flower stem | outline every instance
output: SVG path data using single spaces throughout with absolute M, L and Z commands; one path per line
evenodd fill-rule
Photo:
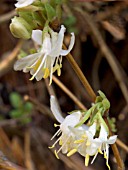
M 84 86 L 91 98 L 93 102 L 95 101 L 96 97 L 95 92 L 94 92 L 86 78 L 78 65 L 71 54 L 70 53 L 66 56 L 69 62 L 73 68 L 80 80 Z M 67 49 L 65 45 L 62 46 L 64 47 L 62 48 Z

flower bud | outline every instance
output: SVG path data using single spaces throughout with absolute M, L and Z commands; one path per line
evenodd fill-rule
M 19 17 L 15 17 L 12 19 L 12 23 L 10 25 L 10 30 L 14 37 L 19 38 L 25 39 L 29 39 L 31 36 L 32 32 L 32 28 L 31 27 L 23 18 Z

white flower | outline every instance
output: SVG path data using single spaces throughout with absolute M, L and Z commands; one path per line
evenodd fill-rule
M 114 144 L 116 142 L 117 136 L 118 135 L 114 135 L 108 138 L 108 133 L 105 128 L 103 124 L 101 124 L 101 128 L 99 138 L 101 142 L 101 144 L 99 148 L 100 150 L 104 152 L 104 157 L 106 160 L 106 164 L 110 170 L 110 167 L 108 163 L 109 155 L 109 144 Z
M 98 154 L 99 153 L 103 154 L 102 151 L 104 152 L 104 157 L 106 160 L 106 164 L 110 170 L 110 166 L 108 165 L 109 153 L 109 144 L 111 144 L 115 143 L 116 139 L 117 139 L 117 135 L 112 136 L 108 138 L 108 133 L 106 129 L 103 124 L 100 124 L 101 127 L 99 137 L 97 138 L 93 138 L 95 137 L 96 129 L 96 123 L 94 122 L 92 126 L 91 125 L 87 131 L 86 130 L 87 139 L 86 139 L 84 144 L 83 145 L 84 147 L 79 150 L 79 153 L 84 156 L 85 156 L 85 165 L 88 166 L 89 161 L 89 157 L 94 155 L 94 157 L 91 163 L 92 164 L 96 158 Z M 86 146 L 85 144 L 86 142 Z
M 25 7 L 32 4 L 35 0 L 17 0 L 18 2 L 14 5 L 18 8 L 20 8 Z
M 31 79 L 30 80 L 34 79 L 34 76 L 38 82 L 40 80 L 43 78 L 48 78 L 46 77 L 50 76 L 50 85 L 52 81 L 52 75 L 57 69 L 58 75 L 59 77 L 61 73 L 62 61 L 62 56 L 64 56 L 68 54 L 71 50 L 73 47 L 75 40 L 74 34 L 72 33 L 70 44 L 68 50 L 63 50 L 62 48 L 64 36 L 65 28 L 62 24 L 59 34 L 55 32 L 49 28 L 49 33 L 45 33 L 44 39 L 42 43 L 42 31 L 38 30 L 34 30 L 32 33 L 32 39 L 39 45 L 41 45 L 41 49 L 36 53 L 23 58 L 18 60 L 15 64 L 14 67 L 15 70 L 22 70 L 23 68 L 23 72 L 29 72 L 33 75 Z
M 75 124 L 76 126 L 79 122 L 81 117 L 81 112 L 79 111 L 77 111 L 73 113 L 70 115 L 66 116 L 65 120 L 61 115 L 59 110 L 54 96 L 51 96 L 50 101 L 51 105 L 51 109 L 55 117 L 60 124 L 59 127 L 60 127 L 59 129 L 51 139 L 51 140 L 56 136 L 61 135 L 52 146 L 51 148 L 52 148 L 59 142 L 60 146 L 61 145 L 60 149 L 56 152 L 55 150 L 55 154 L 58 159 L 58 154 L 62 149 L 62 153 L 66 153 L 68 152 L 67 156 L 70 156 L 76 152 L 77 152 L 77 144 L 75 142 L 77 134 L 80 134 L 80 130 L 82 133 L 82 128 L 76 128 L 76 131 L 75 128 Z

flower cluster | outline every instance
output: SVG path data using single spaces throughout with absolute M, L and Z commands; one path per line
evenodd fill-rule
M 52 81 L 52 75 L 56 70 L 59 77 L 61 75 L 62 61 L 62 56 L 66 56 L 71 51 L 73 47 L 75 42 L 75 38 L 74 33 L 71 33 L 71 38 L 69 46 L 67 50 L 63 49 L 64 34 L 66 29 L 62 24 L 58 32 L 52 27 L 52 23 L 55 19 L 58 21 L 60 17 L 59 14 L 62 12 L 58 11 L 62 0 L 49 1 L 37 0 L 17 0 L 16 7 L 16 11 L 18 12 L 19 16 L 14 17 L 10 25 L 10 29 L 13 35 L 18 38 L 29 39 L 31 38 L 34 42 L 37 48 L 37 52 L 26 56 L 27 57 L 20 58 L 14 65 L 14 70 L 23 70 L 23 72 L 30 72 L 31 76 L 30 80 L 36 79 L 38 81 L 44 78 L 50 77 L 50 85 Z M 64 119 L 61 115 L 59 110 L 54 96 L 51 96 L 50 101 L 51 105 L 51 109 L 56 119 L 61 125 L 55 125 L 55 127 L 59 127 L 59 129 L 51 139 L 52 141 L 55 137 L 59 137 L 55 142 L 50 148 L 54 148 L 57 143 L 59 143 L 60 147 L 57 151 L 55 148 L 55 156 L 59 159 L 58 155 L 60 151 L 68 156 L 68 157 L 72 155 L 77 152 L 81 155 L 85 157 L 85 166 L 88 166 L 90 156 L 94 156 L 91 163 L 93 163 L 99 153 L 104 155 L 104 157 L 106 160 L 106 164 L 110 170 L 108 162 L 109 156 L 109 145 L 114 144 L 117 138 L 116 135 L 109 137 L 109 131 L 107 126 L 103 118 L 104 114 L 109 111 L 110 104 L 105 95 L 99 90 L 99 95 L 94 103 L 91 108 L 86 111 L 73 111 Z M 87 125 L 83 124 L 87 122 Z
M 55 154 L 58 159 L 59 159 L 58 153 L 62 150 L 62 153 L 67 154 L 68 157 L 72 155 L 77 152 L 81 155 L 85 157 L 85 166 L 88 166 L 90 156 L 93 156 L 91 163 L 93 163 L 98 154 L 98 153 L 103 154 L 105 159 L 106 159 L 106 164 L 110 170 L 110 167 L 108 163 L 109 155 L 109 145 L 115 143 L 117 137 L 116 135 L 109 137 L 107 136 L 109 135 L 108 130 L 103 122 L 96 118 L 91 126 L 83 124 L 79 126 L 77 126 L 81 121 L 83 118 L 83 113 L 80 111 L 75 111 L 73 112 L 64 119 L 61 115 L 56 103 L 56 100 L 54 96 L 51 96 L 50 101 L 51 105 L 51 109 L 56 119 L 56 120 L 61 124 L 57 126 L 61 127 L 59 129 L 51 139 L 52 140 L 57 136 L 61 135 L 60 136 L 50 148 L 54 148 L 57 143 L 59 143 L 60 147 L 58 151 L 55 150 Z M 99 131 L 97 136 L 97 127 Z
M 23 58 L 21 58 L 16 62 L 14 66 L 14 70 L 18 71 L 19 70 L 23 70 L 24 73 L 29 72 L 33 76 L 29 79 L 32 80 L 35 78 L 38 81 L 44 78 L 50 77 L 50 81 L 50 85 L 52 81 L 52 75 L 56 70 L 59 77 L 61 75 L 62 61 L 62 56 L 66 56 L 72 49 L 74 45 L 75 39 L 74 33 L 71 33 L 71 40 L 69 46 L 70 47 L 66 50 L 63 49 L 64 34 L 66 30 L 66 28 L 62 24 L 59 33 L 54 31 L 53 30 L 50 26 L 51 21 L 57 16 L 56 12 L 57 13 L 54 9 L 49 3 L 45 3 L 41 1 L 33 0 L 18 0 L 18 1 L 15 5 L 17 8 L 18 13 L 19 11 L 19 17 L 15 17 L 12 19 L 12 23 L 10 25 L 10 29 L 13 35 L 18 38 L 22 38 L 27 39 L 31 38 L 37 45 L 38 48 L 36 53 L 32 54 L 29 55 Z M 40 14 L 42 11 L 42 19 Z M 43 24 L 44 17 L 45 19 L 44 23 Z M 57 4 L 57 2 L 54 3 Z M 37 28 L 40 27 L 40 29 Z
M 29 80 L 33 80 L 35 77 L 37 81 L 41 80 L 43 78 L 48 78 L 46 77 L 50 76 L 50 85 L 52 81 L 52 74 L 57 70 L 58 75 L 59 77 L 61 73 L 62 61 L 62 56 L 66 56 L 71 50 L 73 47 L 75 40 L 74 34 L 72 32 L 71 35 L 71 39 L 69 47 L 67 50 L 63 50 L 62 48 L 64 36 L 64 31 L 65 33 L 66 28 L 62 25 L 60 30 L 59 33 L 55 32 L 49 27 L 48 28 L 48 32 L 46 32 L 44 36 L 44 40 L 42 42 L 42 31 L 40 30 L 33 30 L 32 33 L 32 38 L 37 44 L 41 46 L 37 53 L 29 55 L 25 57 L 20 59 L 16 62 L 14 66 L 14 70 L 23 70 L 23 72 L 29 72 L 30 70 L 30 74 L 33 75 L 31 79 Z

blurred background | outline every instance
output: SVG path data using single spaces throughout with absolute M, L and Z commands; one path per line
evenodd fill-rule
M 14 38 L 10 32 L 9 27 L 12 17 L 16 15 L 16 12 L 14 7 L 15 1 L 13 0 L 0 0 L 0 83 L 0 169 L 7 170 L 40 170 L 55 169 L 70 170 L 68 169 L 79 170 L 103 170 L 107 169 L 103 155 L 98 155 L 93 165 L 89 165 L 89 167 L 84 167 L 84 158 L 76 154 L 69 158 L 60 153 L 60 160 L 57 160 L 53 152 L 48 147 L 53 143 L 50 139 L 58 128 L 54 128 L 55 121 L 49 107 L 49 92 L 56 94 L 59 104 L 64 116 L 69 112 L 76 109 L 80 109 L 74 102 L 58 85 L 58 81 L 55 76 L 51 87 L 48 86 L 48 80 L 42 80 L 38 82 L 35 80 L 29 82 L 30 74 L 14 71 L 13 66 L 21 49 L 26 52 L 28 52 L 34 48 L 32 40 L 24 41 Z M 76 38 L 75 46 L 72 52 L 73 56 L 96 93 L 99 89 L 103 91 L 111 102 L 110 117 L 115 117 L 116 126 L 118 138 L 127 145 L 128 143 L 128 88 L 128 29 L 128 1 L 99 2 L 95 1 L 91 2 L 86 2 L 78 0 L 70 0 L 62 6 L 63 13 L 62 18 L 62 23 L 66 26 L 67 30 L 65 37 L 65 44 L 68 46 L 70 39 L 70 32 L 75 32 Z M 88 109 L 91 105 L 91 100 L 83 86 L 66 58 L 67 57 L 63 57 L 62 75 L 58 78 Z M 128 149 L 123 149 L 118 147 L 122 158 L 128 170 Z M 109 161 L 112 170 L 117 169 L 114 156 L 110 148 L 110 157 Z

